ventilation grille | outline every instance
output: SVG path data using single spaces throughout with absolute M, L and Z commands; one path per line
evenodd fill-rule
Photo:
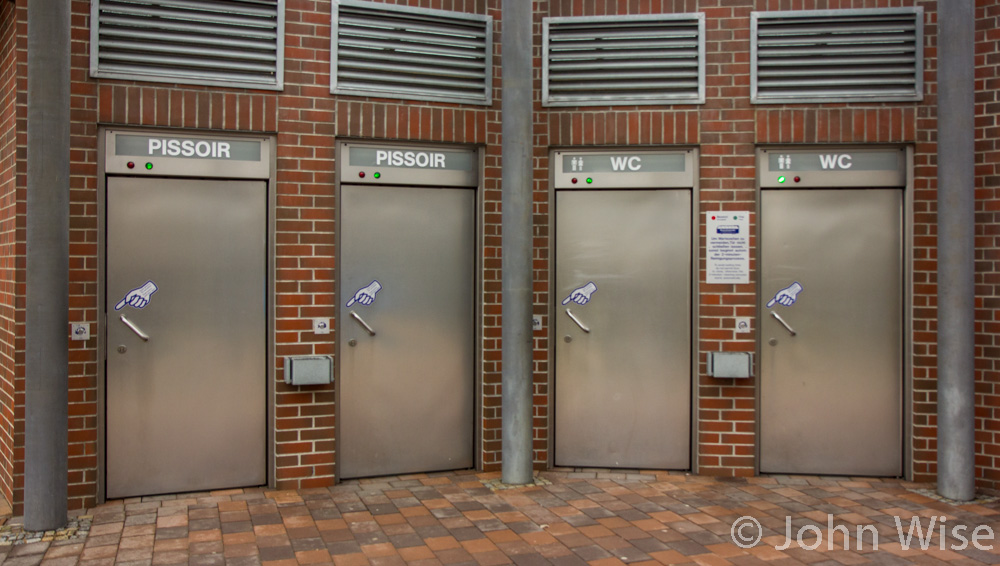
M 333 6 L 333 28 L 332 93 L 342 94 L 485 104 L 491 101 L 491 67 L 492 21 L 490 17 L 436 10 L 408 8 L 384 4 L 339 0 Z
M 94 77 L 131 79 L 167 82 L 236 86 L 277 90 L 282 87 L 283 0 L 94 0 L 92 7 L 92 42 L 91 73 Z
M 923 13 L 921 7 L 916 9 L 756 13 L 752 14 L 752 102 L 881 101 L 917 101 L 922 99 L 922 75 Z
M 582 18 L 547 18 L 543 20 L 543 104 L 548 106 L 686 103 L 704 103 L 704 14 L 679 14 L 674 15 Z

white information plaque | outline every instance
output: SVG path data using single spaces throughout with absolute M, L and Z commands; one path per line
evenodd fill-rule
M 707 237 L 706 256 L 706 283 L 743 284 L 750 282 L 750 255 L 749 212 L 706 212 L 706 233 Z

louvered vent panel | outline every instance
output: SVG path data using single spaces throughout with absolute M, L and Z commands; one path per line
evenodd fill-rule
M 543 22 L 544 45 L 543 68 L 543 104 L 550 106 L 682 103 L 704 103 L 704 18 L 702 14 L 679 14 L 675 15 L 583 18 L 546 18 Z
M 370 2 L 351 2 L 342 0 L 334 4 L 333 23 L 334 55 L 332 65 L 332 93 L 409 99 L 488 104 L 491 99 L 491 67 L 492 21 L 490 17 L 437 10 L 408 8 Z
M 91 61 L 91 74 L 97 77 L 235 86 L 278 90 L 282 87 L 283 0 L 94 0 L 92 18 L 95 23 L 92 35 L 94 49 Z
M 916 101 L 922 99 L 922 67 L 923 19 L 922 8 L 897 10 L 862 10 L 854 11 L 753 13 L 754 47 L 752 58 L 753 102 L 874 101 Z

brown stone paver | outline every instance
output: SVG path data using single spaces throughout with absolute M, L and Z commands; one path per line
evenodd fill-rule
M 604 566 L 673 564 L 711 566 L 901 564 L 973 566 L 1000 563 L 1000 503 L 988 500 L 959 505 L 928 497 L 928 486 L 895 480 L 798 476 L 716 479 L 680 473 L 561 470 L 541 473 L 545 483 L 492 491 L 498 475 L 460 472 L 347 481 L 333 488 L 290 491 L 251 489 L 112 501 L 89 511 L 94 520 L 87 538 L 0 547 L 2 566 L 361 566 Z M 754 546 L 733 538 L 734 521 L 747 525 L 738 533 L 761 539 Z M 802 540 L 788 542 L 785 535 L 788 528 Z M 979 533 L 979 547 L 971 543 L 973 533 Z

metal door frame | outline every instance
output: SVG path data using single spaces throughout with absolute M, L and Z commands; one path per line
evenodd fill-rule
M 890 176 L 877 176 L 870 184 L 857 184 L 856 173 L 821 172 L 822 183 L 811 188 L 826 188 L 862 190 L 869 188 L 895 189 L 902 191 L 902 267 L 903 305 L 901 354 L 903 358 L 901 366 L 903 374 L 899 376 L 902 381 L 901 397 L 902 407 L 902 460 L 903 478 L 909 481 L 913 476 L 912 418 L 913 398 L 912 376 L 913 334 L 913 231 L 914 151 L 912 145 L 892 144 L 880 145 L 761 145 L 756 147 L 756 190 L 755 201 L 756 219 L 754 260 L 756 267 L 754 279 L 757 288 L 755 308 L 761 304 L 762 295 L 761 196 L 764 183 L 762 177 L 764 170 L 761 166 L 766 152 L 785 151 L 860 152 L 878 150 L 895 150 L 905 152 L 904 180 L 901 184 L 890 180 Z M 755 371 L 754 474 L 760 476 L 761 442 L 761 374 L 759 366 Z M 756 364 L 760 364 L 763 342 L 760 324 L 764 317 L 758 311 L 756 318 L 755 339 Z M 778 188 L 771 187 L 767 190 L 809 190 L 810 186 L 798 186 L 793 184 Z M 836 175 L 845 175 L 849 181 L 838 186 Z
M 555 453 L 555 351 L 557 340 L 555 325 L 557 310 L 552 294 L 556 288 L 555 252 L 556 240 L 556 203 L 557 178 L 566 177 L 556 170 L 557 153 L 565 152 L 580 153 L 669 153 L 686 152 L 692 168 L 690 176 L 675 174 L 659 174 L 664 181 L 661 187 L 633 187 L 628 183 L 589 188 L 589 190 L 614 190 L 633 188 L 647 190 L 688 190 L 691 194 L 691 245 L 690 286 L 691 290 L 690 335 L 690 387 L 689 460 L 691 473 L 699 474 L 698 409 L 700 398 L 700 373 L 699 320 L 701 236 L 699 219 L 701 215 L 700 194 L 700 149 L 696 146 L 616 146 L 550 147 L 548 152 L 549 168 L 549 181 L 547 207 L 549 220 L 547 242 L 549 253 L 548 280 L 549 298 L 542 326 L 545 330 L 546 348 L 548 365 L 546 386 L 548 390 L 547 456 L 546 469 L 553 469 Z M 583 187 L 575 190 L 588 190 Z
M 106 501 L 107 464 L 106 459 L 106 361 L 108 353 L 106 309 L 107 273 L 107 181 L 109 176 L 119 176 L 182 179 L 189 178 L 226 180 L 239 179 L 265 181 L 267 190 L 266 263 L 265 344 L 266 408 L 265 423 L 266 481 L 269 488 L 275 488 L 276 469 L 274 442 L 275 420 L 275 340 L 275 268 L 276 151 L 276 136 L 268 134 L 253 135 L 242 132 L 222 133 L 214 131 L 135 128 L 98 125 L 97 246 L 98 275 L 97 280 L 97 321 L 96 326 L 97 352 L 97 501 L 99 505 Z M 242 176 L 214 174 L 210 171 L 202 171 L 199 176 L 171 174 L 169 170 L 156 169 L 153 173 L 117 174 L 108 172 L 109 137 L 115 133 L 172 137 L 193 137 L 204 139 L 260 141 L 264 152 L 259 166 L 250 168 Z M 156 161 L 156 158 L 136 158 L 135 161 Z
M 473 270 L 473 285 L 474 291 L 473 310 L 475 334 L 473 338 L 474 389 L 473 408 L 473 465 L 477 471 L 483 468 L 482 384 L 483 368 L 483 253 L 485 238 L 484 230 L 485 220 L 483 172 L 485 168 L 485 152 L 482 146 L 441 144 L 400 140 L 383 140 L 339 138 L 335 148 L 335 218 L 336 226 L 334 242 L 336 251 L 335 272 L 338 283 L 334 292 L 336 306 L 333 325 L 334 347 L 334 385 L 335 407 L 341 407 L 341 332 L 343 321 L 343 302 L 338 295 L 342 257 L 341 250 L 342 225 L 342 184 L 355 184 L 345 179 L 345 149 L 350 145 L 375 146 L 393 149 L 407 149 L 431 151 L 451 151 L 474 152 L 475 171 L 468 172 L 475 177 L 475 182 L 467 186 L 459 186 L 447 183 L 435 183 L 431 180 L 440 175 L 430 175 L 423 171 L 416 171 L 413 183 L 381 183 L 394 186 L 432 186 L 462 188 L 475 192 Z M 335 483 L 341 483 L 340 410 L 335 411 L 334 453 Z M 445 178 L 453 181 L 463 176 L 446 171 Z M 357 167 L 350 167 L 350 174 L 356 174 Z M 368 179 L 366 184 L 371 184 L 372 180 Z

